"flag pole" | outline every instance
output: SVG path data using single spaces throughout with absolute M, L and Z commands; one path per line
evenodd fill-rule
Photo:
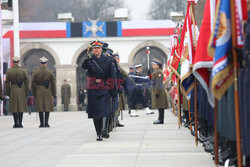
M 190 127 L 190 131 L 192 131 L 191 117 L 190 108 L 190 98 L 188 101 L 188 107 L 189 117 Z
M 234 48 L 236 47 L 236 38 L 235 21 L 235 0 L 230 0 L 231 8 L 231 20 L 232 38 L 232 45 L 233 59 L 234 77 L 234 92 L 235 110 L 235 119 L 236 131 L 237 157 L 238 167 L 242 167 L 242 157 L 241 144 L 240 123 L 239 106 L 239 102 L 238 85 L 238 79 L 237 75 L 238 71 L 237 66 L 237 56 L 236 52 Z
M 214 115 L 214 131 L 215 145 L 215 153 L 214 151 L 215 155 L 215 163 L 217 167 L 218 165 L 218 139 L 217 124 L 217 120 L 218 106 L 218 101 L 215 97 Z
M 178 90 L 177 88 L 178 92 L 178 126 L 180 130 L 181 124 L 181 115 L 180 102 L 180 79 L 177 78 Z
M 195 84 L 194 89 L 194 103 L 195 117 L 195 143 L 197 147 L 198 145 L 198 134 L 197 129 L 198 125 L 197 116 L 197 82 L 195 77 L 194 86 Z
M 195 143 L 197 147 L 198 145 L 198 130 L 197 132 L 198 127 L 197 114 L 198 114 L 197 111 L 197 80 L 195 77 L 194 82 L 194 94 L 195 92 L 194 99 L 194 104 L 195 114 L 194 112 L 195 116 Z M 195 14 L 195 9 L 194 2 L 192 2 L 191 5 L 192 6 L 191 11 L 191 16 L 193 23 L 194 25 L 195 23 L 195 18 L 194 20 Z M 196 30 L 194 26 L 194 40 L 195 50 L 196 48 L 197 43 L 196 38 Z

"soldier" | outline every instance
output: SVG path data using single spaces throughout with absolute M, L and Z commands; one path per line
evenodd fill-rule
M 135 75 L 135 67 L 134 66 L 130 66 L 129 69 L 129 75 Z
M 165 90 L 163 84 L 163 73 L 161 67 L 162 69 L 162 63 L 157 59 L 153 59 L 152 63 L 152 67 L 154 70 L 154 72 L 152 74 L 151 84 L 152 88 L 152 108 L 154 109 L 158 109 L 159 113 L 159 115 L 158 120 L 157 120 L 152 123 L 157 124 L 164 124 L 164 109 L 168 108 L 167 98 Z
M 105 138 L 108 138 L 109 136 L 107 129 L 107 125 L 108 117 L 111 112 L 111 98 L 114 99 L 116 95 L 115 93 L 114 86 L 115 70 L 111 59 L 107 56 L 102 53 L 102 47 L 103 43 L 96 40 L 91 43 L 92 49 L 92 54 L 89 58 L 84 60 L 82 67 L 88 71 L 87 85 L 88 93 L 88 101 L 87 108 L 88 118 L 92 118 L 93 120 L 97 135 L 97 141 L 101 141 Z
M 118 109 L 116 109 L 115 114 L 115 125 L 118 127 L 124 127 L 124 125 L 120 124 L 119 121 L 118 117 L 120 116 L 120 112 L 121 110 L 125 110 L 124 103 L 124 89 L 127 95 L 128 94 L 127 85 L 127 80 L 133 81 L 128 75 L 120 66 L 119 61 L 120 63 L 119 53 L 114 53 L 113 56 L 115 59 L 117 63 L 117 69 L 116 73 L 117 79 L 119 97 L 118 98 Z
M 61 87 L 61 93 L 62 103 L 64 106 L 64 111 L 68 111 L 68 107 L 70 103 L 71 91 L 70 85 L 68 84 L 66 79 L 64 79 L 64 83 Z
M 55 78 L 53 72 L 47 69 L 47 65 L 48 59 L 44 57 L 43 57 L 41 58 L 40 59 L 40 68 L 35 71 L 32 80 L 32 92 L 35 98 L 36 102 L 36 112 L 39 112 L 40 125 L 39 128 L 48 127 L 50 127 L 48 123 L 49 119 L 49 115 L 51 111 L 54 111 L 53 102 L 53 96 L 56 100 L 56 95 Z M 44 116 L 45 114 L 45 118 L 44 120 Z
M 7 97 L 8 95 L 10 99 L 9 104 L 9 112 L 13 113 L 14 123 L 13 129 L 14 128 L 23 128 L 22 122 L 23 116 L 23 112 L 27 112 L 27 102 L 26 98 L 28 93 L 28 77 L 27 73 L 25 69 L 19 67 L 19 58 L 15 57 L 12 59 L 13 65 L 13 67 L 7 70 L 6 77 L 6 82 L 5 84 Z
M 142 64 L 140 64 L 135 66 L 135 75 L 130 75 L 130 76 L 134 81 L 136 84 L 136 88 L 134 88 L 130 99 L 131 105 L 131 109 L 136 109 L 140 108 L 140 105 L 142 108 L 146 108 L 146 114 L 153 114 L 154 112 L 149 110 L 148 104 L 144 95 L 149 87 L 150 86 L 150 82 L 149 77 L 144 77 L 142 74 Z M 137 111 L 131 110 L 130 116 L 133 117 L 138 117 Z

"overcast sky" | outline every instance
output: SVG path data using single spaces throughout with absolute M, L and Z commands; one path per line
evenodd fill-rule
M 150 7 L 150 4 L 151 0 L 125 0 L 125 4 L 129 9 L 131 13 L 130 14 L 131 18 L 132 16 L 132 20 L 144 20 L 148 19 L 147 17 L 147 13 Z

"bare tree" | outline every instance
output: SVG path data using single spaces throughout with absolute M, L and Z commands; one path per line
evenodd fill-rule
M 120 7 L 124 4 L 119 0 L 76 0 L 72 1 L 66 0 L 22 0 L 19 5 L 20 7 L 20 21 L 24 22 L 37 21 L 57 21 L 57 14 L 60 13 L 64 13 L 71 12 L 76 21 L 86 21 L 88 18 L 93 19 L 97 19 L 109 21 L 109 20 L 113 20 L 114 16 L 114 10 Z
M 151 9 L 149 13 L 149 15 L 151 18 L 152 19 L 158 20 L 163 19 L 170 19 L 170 12 L 183 12 L 183 14 L 185 14 L 184 12 L 187 5 L 187 1 L 185 0 L 152 0 L 151 5 Z

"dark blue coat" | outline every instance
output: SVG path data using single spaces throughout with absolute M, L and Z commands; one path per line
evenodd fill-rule
M 141 104 L 143 108 L 148 107 L 146 102 L 144 94 L 147 87 L 148 88 L 150 85 L 150 81 L 148 77 L 144 77 L 141 75 L 138 74 L 138 73 L 135 75 L 129 75 L 134 81 L 136 84 L 136 88 L 134 85 L 130 85 L 128 82 L 129 87 L 128 85 L 130 91 L 128 99 L 128 104 L 131 110 L 132 109 L 137 109 L 139 104 Z
M 88 94 L 88 100 L 87 109 L 88 117 L 90 118 L 99 119 L 108 115 L 111 111 L 111 97 L 115 96 L 114 82 L 115 76 L 115 71 L 114 66 L 111 59 L 106 56 L 103 55 L 99 58 L 93 55 L 92 56 L 88 63 L 83 63 L 83 68 L 88 70 L 87 86 Z

